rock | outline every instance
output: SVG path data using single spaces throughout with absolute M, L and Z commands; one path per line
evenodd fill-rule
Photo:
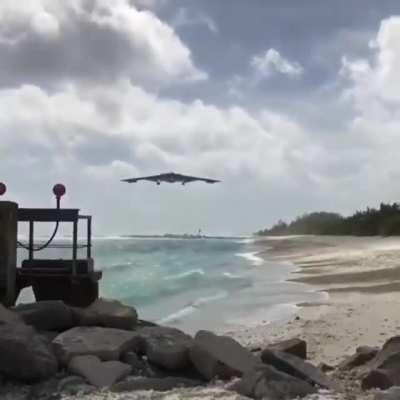
M 360 366 L 365 364 L 374 358 L 377 354 L 379 349 L 367 346 L 362 346 L 357 349 L 355 354 L 347 358 L 339 364 L 338 368 L 342 370 L 350 370 L 354 368 L 360 367 Z
M 316 392 L 316 388 L 303 380 L 294 377 L 277 370 L 271 366 L 267 365 L 259 365 L 254 368 L 244 373 L 243 377 L 238 384 L 234 385 L 233 389 L 242 395 L 257 399 L 280 400 L 291 400 L 295 398 L 302 397 Z
M 319 369 L 323 372 L 329 372 L 334 370 L 336 368 L 323 362 L 321 362 L 318 366 Z
M 296 338 L 291 339 L 275 343 L 267 347 L 267 349 L 276 350 L 283 352 L 288 353 L 303 359 L 307 359 L 307 344 L 304 340 Z
M 159 325 L 155 323 L 150 321 L 142 320 L 139 319 L 135 328 L 138 329 L 140 329 L 146 327 L 158 327 Z
M 362 379 L 361 386 L 362 390 L 368 390 L 376 388 L 381 389 L 387 389 L 393 386 L 400 381 L 400 376 L 399 378 L 397 372 L 393 373 L 393 370 L 376 369 L 371 371 Z
M 70 307 L 66 305 L 61 301 L 55 300 L 49 301 L 41 301 L 30 304 L 21 304 L 14 308 L 15 312 L 21 317 L 26 324 L 34 326 L 36 330 L 45 331 L 54 331 L 61 332 L 69 329 L 75 326 L 75 322 L 74 315 Z
M 131 366 L 132 367 L 132 371 L 140 371 L 144 369 L 144 363 L 138 356 L 135 352 L 130 351 L 123 354 L 121 358 L 121 361 Z
M 23 321 L 19 315 L 13 311 L 10 310 L 5 307 L 0 303 L 0 325 L 5 324 L 10 324 L 23 323 Z
M 312 364 L 300 358 L 287 353 L 267 349 L 263 351 L 261 358 L 264 363 L 270 365 L 279 370 L 295 377 L 303 380 L 313 385 L 317 385 L 323 388 L 336 390 L 337 388 L 336 384 L 331 381 L 325 374 Z
M 78 318 L 80 326 L 91 326 L 108 327 L 117 329 L 132 330 L 136 327 L 138 320 L 137 312 L 134 307 L 127 306 L 116 300 L 98 299 L 85 309 L 75 309 L 75 313 Z
M 64 378 L 59 381 L 57 388 L 57 392 L 72 395 L 82 394 L 86 394 L 92 392 L 97 389 L 94 386 L 87 384 L 85 380 L 80 376 L 75 375 L 71 375 Z
M 53 353 L 50 345 L 44 337 L 37 334 L 33 328 L 22 323 L 14 324 L 0 324 L 0 373 L 8 377 L 19 380 L 28 381 L 34 381 L 46 379 L 52 376 L 57 372 L 58 366 L 57 360 Z
M 170 370 L 185 369 L 189 364 L 189 348 L 194 340 L 190 336 L 175 328 L 159 327 L 146 327 L 135 332 L 135 341 L 134 350 L 138 353 L 145 354 L 150 362 L 156 365 L 164 368 Z
M 99 357 L 102 361 L 119 360 L 122 353 L 130 349 L 135 341 L 135 333 L 133 332 L 110 328 L 92 327 L 76 327 L 65 332 L 57 336 L 52 342 L 57 356 L 60 362 L 66 366 L 73 357 L 81 355 L 93 355 Z
M 397 336 L 390 339 L 383 345 L 382 349 L 378 351 L 374 358 L 373 358 L 367 363 L 363 367 L 363 371 L 366 372 L 377 369 L 383 369 L 389 367 L 393 368 L 396 364 L 395 358 L 400 354 L 400 336 Z
M 111 387 L 111 391 L 116 393 L 128 391 L 149 390 L 153 390 L 161 392 L 171 390 L 175 388 L 185 388 L 201 386 L 203 383 L 200 381 L 179 377 L 151 378 L 142 377 L 121 382 L 116 384 Z
M 385 391 L 379 392 L 375 394 L 374 400 L 399 400 L 400 398 L 400 387 L 398 386 L 394 387 L 393 387 Z
M 243 347 L 232 338 L 225 336 L 219 336 L 207 331 L 199 331 L 196 335 L 194 342 L 189 352 L 191 361 L 200 374 L 206 379 L 210 380 L 217 376 L 222 379 L 228 379 L 235 376 L 241 376 L 248 370 L 252 368 L 260 362 L 251 352 Z
M 96 356 L 89 355 L 87 356 L 77 356 L 72 358 L 68 365 L 68 371 L 83 377 L 92 385 L 99 387 L 107 387 L 124 378 L 129 375 L 132 369 L 130 366 L 119 361 L 109 361 L 103 362 Z
M 39 331 L 38 333 L 42 336 L 46 338 L 46 339 L 50 344 L 59 334 L 59 332 L 49 331 Z

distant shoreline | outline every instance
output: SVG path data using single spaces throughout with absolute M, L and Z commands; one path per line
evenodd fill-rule
M 252 238 L 249 236 L 218 236 L 198 235 L 194 235 L 182 234 L 184 235 L 176 234 L 153 235 L 147 235 L 134 234 L 130 235 L 121 235 L 121 237 L 128 238 L 136 238 L 159 239 L 183 239 L 188 240 L 192 239 L 196 240 L 203 239 L 208 239 L 229 240 L 242 240 Z

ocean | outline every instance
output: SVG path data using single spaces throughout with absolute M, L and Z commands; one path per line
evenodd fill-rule
M 263 324 L 290 317 L 296 310 L 296 303 L 316 300 L 319 295 L 306 285 L 285 281 L 295 269 L 290 263 L 281 263 L 261 258 L 259 252 L 264 249 L 253 239 L 178 239 L 110 237 L 108 238 L 95 238 L 93 242 L 93 253 L 96 269 L 103 269 L 100 291 L 102 297 L 117 299 L 125 303 L 137 307 L 139 318 L 179 328 L 191 333 L 199 329 L 222 330 L 234 329 L 238 327 Z M 58 257 L 68 255 L 67 250 L 49 249 L 36 257 Z M 21 297 L 26 300 L 31 297 L 26 293 Z M 19 258 L 25 257 L 20 251 Z

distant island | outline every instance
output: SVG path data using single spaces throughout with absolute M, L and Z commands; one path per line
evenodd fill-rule
M 364 211 L 358 211 L 351 216 L 345 217 L 337 213 L 327 212 L 316 212 L 305 214 L 288 223 L 281 220 L 271 228 L 258 231 L 255 235 L 262 236 L 270 236 L 291 235 L 304 234 L 327 235 L 343 235 L 366 236 L 389 236 L 400 235 L 400 206 L 398 203 L 388 204 L 381 203 L 379 209 L 372 208 L 368 208 Z

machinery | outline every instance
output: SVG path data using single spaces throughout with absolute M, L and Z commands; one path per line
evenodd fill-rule
M 99 281 L 103 272 L 94 270 L 94 263 L 91 253 L 92 242 L 91 238 L 92 222 L 92 216 L 79 214 L 79 209 L 60 208 L 61 197 L 67 192 L 63 184 L 56 184 L 53 189 L 56 200 L 56 208 L 19 208 L 17 203 L 6 201 L 0 201 L 0 302 L 7 306 L 14 305 L 21 290 L 31 286 L 37 301 L 46 300 L 61 300 L 70 305 L 80 307 L 85 307 L 92 303 L 98 296 Z M 55 225 L 53 233 L 46 242 L 38 244 L 35 240 L 35 223 L 51 223 Z M 65 249 L 71 249 L 71 258 L 57 259 L 35 258 L 36 254 L 48 248 Z M 53 243 L 61 223 L 72 223 L 72 238 L 68 242 L 58 243 Z M 28 223 L 28 238 L 27 243 L 18 242 L 18 228 L 21 223 Z M 78 225 L 81 220 L 86 221 L 86 240 L 82 243 L 78 243 Z M 17 266 L 17 247 L 27 251 L 27 258 L 22 261 L 20 266 Z M 6 186 L 0 182 L 0 196 L 6 192 Z M 83 249 L 85 256 L 78 258 L 78 249 Z

